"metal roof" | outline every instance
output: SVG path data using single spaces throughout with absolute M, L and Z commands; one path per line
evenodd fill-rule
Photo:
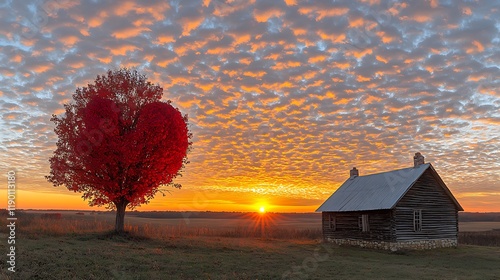
M 370 175 L 349 177 L 315 212 L 330 211 L 336 211 L 340 212 L 347 211 L 358 211 L 373 210 L 392 209 L 417 180 L 431 165 L 428 163 L 419 166 Z M 451 194 L 445 186 L 443 187 Z

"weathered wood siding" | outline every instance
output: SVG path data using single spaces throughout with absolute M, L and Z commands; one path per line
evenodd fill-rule
M 458 233 L 458 212 L 454 203 L 439 184 L 430 170 L 426 170 L 422 175 L 398 203 L 395 208 L 394 214 L 395 220 L 396 237 L 397 241 L 430 239 L 449 238 L 456 238 Z M 414 210 L 422 209 L 422 220 L 421 231 L 414 231 Z
M 367 211 L 345 212 L 322 212 L 322 225 L 324 238 L 331 238 L 336 239 L 345 238 L 369 240 L 391 241 L 395 241 L 395 230 L 393 226 L 393 216 L 391 210 L 379 210 L 375 211 Z M 369 222 L 369 232 L 362 232 L 359 227 L 359 217 L 364 214 L 367 214 Z M 334 216 L 336 224 L 335 230 L 330 228 L 330 216 Z

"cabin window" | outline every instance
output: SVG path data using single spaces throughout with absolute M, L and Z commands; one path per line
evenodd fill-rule
M 360 231 L 364 232 L 368 232 L 369 230 L 369 221 L 367 213 L 359 216 L 359 223 L 358 223 Z
M 420 232 L 422 229 L 422 210 L 414 210 L 414 220 L 413 218 L 414 224 L 414 231 L 416 232 Z
M 330 215 L 329 218 L 329 226 L 332 231 L 335 231 L 336 229 L 336 217 L 334 215 Z

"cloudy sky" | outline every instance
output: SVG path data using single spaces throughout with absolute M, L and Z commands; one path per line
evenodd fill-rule
M 49 116 L 61 113 L 77 87 L 85 86 L 108 69 L 135 67 L 164 88 L 164 97 L 188 114 L 194 141 L 189 163 L 180 182 L 183 188 L 158 197 L 140 209 L 253 211 L 261 204 L 267 204 L 270 211 L 313 211 L 348 177 L 349 169 L 356 165 L 362 175 L 413 166 L 413 153 L 420 151 L 435 168 L 467 211 L 500 211 L 500 1 L 385 1 L 381 0 L 345 1 L 258 0 L 148 1 L 19 1 L 7 0 L 0 3 L 0 149 L 0 166 L 4 173 L 12 169 L 18 172 L 18 207 L 88 209 L 86 202 L 63 187 L 53 187 L 43 177 L 49 173 L 48 159 L 55 149 L 56 136 Z

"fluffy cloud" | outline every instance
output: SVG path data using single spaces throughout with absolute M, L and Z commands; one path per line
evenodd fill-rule
M 235 0 L 148 2 L 129 1 L 111 4 L 82 1 L 78 4 L 55 0 L 43 2 L 7 1 L 0 10 L 0 86 L 2 169 L 14 168 L 25 174 L 28 189 L 63 191 L 51 189 L 42 177 L 48 173 L 48 159 L 55 148 L 56 137 L 49 116 L 62 113 L 62 104 L 69 102 L 76 87 L 85 85 L 107 70 L 122 66 L 133 67 L 145 72 L 151 80 L 164 86 L 166 100 L 170 99 L 184 112 L 189 114 L 194 143 L 189 164 L 181 181 L 186 188 L 214 190 L 285 198 L 289 201 L 325 199 L 346 177 L 351 166 L 357 166 L 364 174 L 411 166 L 413 152 L 420 151 L 433 163 L 451 189 L 458 194 L 498 192 L 500 146 L 499 41 L 499 1 L 480 3 L 468 1 L 335 1 L 335 5 L 317 1 L 247 1 Z

